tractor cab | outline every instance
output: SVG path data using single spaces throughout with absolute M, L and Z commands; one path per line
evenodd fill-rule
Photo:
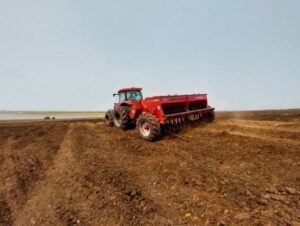
M 138 102 L 142 100 L 143 99 L 142 90 L 141 88 L 136 88 L 132 87 L 134 88 L 127 88 L 119 90 L 117 94 L 114 94 L 114 97 L 117 96 L 116 103 L 119 104 L 125 103 L 131 105 L 133 101 L 134 102 Z

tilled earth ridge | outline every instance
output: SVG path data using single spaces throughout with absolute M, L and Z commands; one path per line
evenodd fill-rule
M 270 111 L 262 113 L 218 113 L 216 122 L 209 124 L 202 124 L 197 127 L 189 127 L 175 136 L 170 135 L 157 142 L 152 143 L 141 140 L 135 130 L 124 132 L 114 128 L 106 127 L 102 120 L 39 122 L 20 122 L 0 123 L 0 225 L 158 225 L 300 225 L 300 111 Z

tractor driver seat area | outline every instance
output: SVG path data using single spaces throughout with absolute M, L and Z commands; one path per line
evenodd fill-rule
M 132 91 L 128 93 L 129 95 L 128 96 L 128 100 L 135 101 L 136 101 L 136 102 L 141 100 L 142 98 L 142 96 L 140 92 Z

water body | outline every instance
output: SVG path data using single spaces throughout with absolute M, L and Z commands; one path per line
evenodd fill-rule
M 53 112 L 0 112 L 0 120 L 33 120 L 44 119 L 44 117 L 48 116 L 52 118 L 53 116 L 57 119 L 74 119 L 79 118 L 77 119 L 88 118 L 102 118 L 104 117 L 104 113 L 100 112 Z

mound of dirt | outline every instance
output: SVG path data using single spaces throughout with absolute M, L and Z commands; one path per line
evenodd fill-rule
M 243 112 L 235 113 L 218 113 L 216 122 L 186 129 L 175 136 L 170 135 L 157 142 L 151 143 L 141 140 L 135 130 L 124 132 L 114 128 L 106 127 L 101 120 L 20 122 L 0 123 L 0 225 L 269 225 L 300 225 L 300 111 L 292 111 Z

